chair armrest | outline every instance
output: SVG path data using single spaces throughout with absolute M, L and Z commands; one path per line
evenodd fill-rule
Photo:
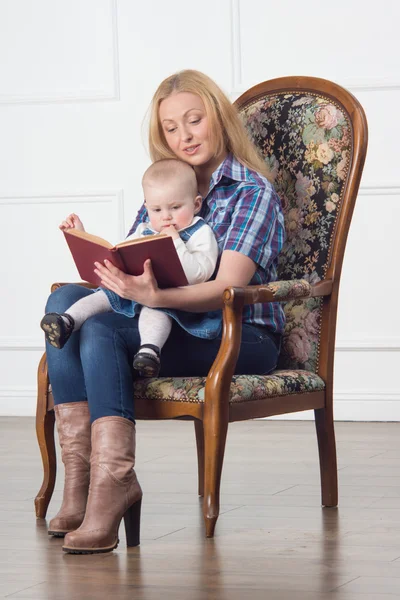
M 279 281 L 260 286 L 232 287 L 225 289 L 223 296 L 223 330 L 220 348 L 206 379 L 204 413 L 204 417 L 212 420 L 221 418 L 227 420 L 229 412 L 229 396 L 231 381 L 235 368 L 239 352 L 242 332 L 242 314 L 244 305 L 269 302 L 282 302 L 295 299 L 306 299 L 312 297 L 329 296 L 332 291 L 333 280 L 323 280 L 314 285 L 304 280 L 291 280 L 289 281 Z
M 223 294 L 223 328 L 222 337 L 218 353 L 207 376 L 205 386 L 204 417 L 204 421 L 216 428 L 221 422 L 226 427 L 229 417 L 229 395 L 231 382 L 239 353 L 242 333 L 242 316 L 244 300 L 243 288 L 226 288 Z
M 332 280 L 323 280 L 314 285 L 303 279 L 297 280 L 278 281 L 270 283 L 266 285 L 252 286 L 248 286 L 241 288 L 235 288 L 235 295 L 243 296 L 245 305 L 249 304 L 273 302 L 283 302 L 295 299 L 306 299 L 312 297 L 329 296 L 332 291 Z M 227 288 L 231 290 L 234 288 Z
M 51 293 L 53 292 L 57 289 L 65 285 L 68 285 L 68 282 L 56 282 L 51 285 Z M 98 286 L 85 282 L 76 282 L 76 284 L 89 289 L 95 289 L 100 286 Z

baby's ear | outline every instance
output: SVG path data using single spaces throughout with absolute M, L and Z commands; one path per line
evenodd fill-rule
M 199 194 L 198 196 L 196 196 L 194 203 L 195 210 L 194 211 L 195 214 L 199 212 L 201 208 L 202 202 L 202 198 Z

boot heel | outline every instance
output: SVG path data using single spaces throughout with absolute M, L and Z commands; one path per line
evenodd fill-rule
M 124 523 L 126 535 L 127 546 L 130 547 L 138 546 L 140 543 L 140 522 L 141 510 L 142 498 L 141 498 L 131 506 L 126 512 L 124 516 Z

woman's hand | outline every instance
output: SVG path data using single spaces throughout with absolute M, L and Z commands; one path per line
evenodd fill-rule
M 85 231 L 84 225 L 83 224 L 79 217 L 75 213 L 71 213 L 73 214 L 68 215 L 64 221 L 59 225 L 59 229 L 63 230 L 64 231 L 70 229 L 76 229 L 81 231 Z
M 142 275 L 138 276 L 127 275 L 105 259 L 104 265 L 95 261 L 95 267 L 94 272 L 101 278 L 101 286 L 106 288 L 114 292 L 123 298 L 135 301 L 150 308 L 157 306 L 157 299 L 158 285 L 153 273 L 150 258 L 144 264 L 144 271 Z

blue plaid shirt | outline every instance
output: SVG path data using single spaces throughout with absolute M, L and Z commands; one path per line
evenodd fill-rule
M 217 240 L 220 254 L 225 250 L 240 252 L 253 260 L 257 267 L 249 285 L 259 285 L 277 281 L 277 258 L 285 239 L 284 219 L 279 198 L 270 182 L 258 173 L 243 165 L 230 153 L 212 175 L 208 193 L 203 202 L 200 215 L 212 228 Z M 242 322 L 267 327 L 274 332 L 282 334 L 285 322 L 282 306 L 277 302 L 244 306 Z M 140 223 L 148 220 L 147 212 L 143 204 L 128 235 L 134 231 Z

